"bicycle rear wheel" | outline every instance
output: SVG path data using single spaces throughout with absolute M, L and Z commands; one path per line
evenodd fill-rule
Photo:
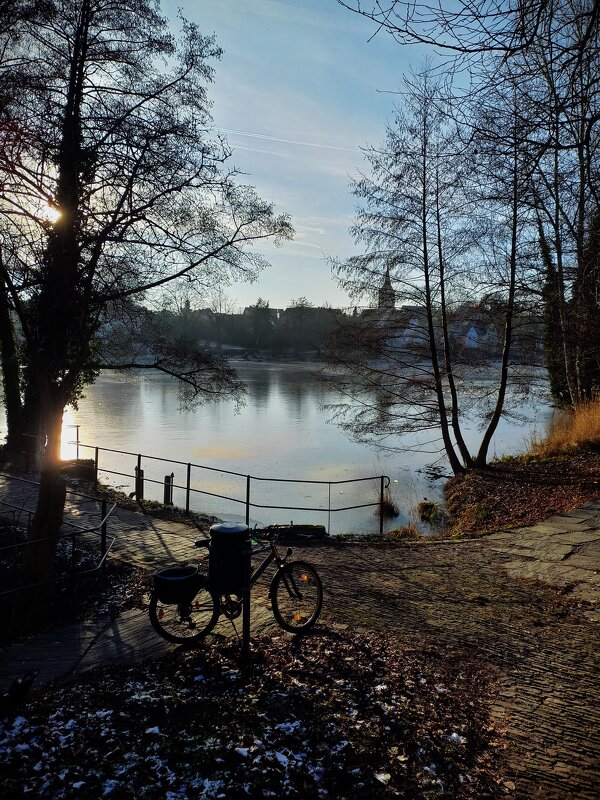
M 167 641 L 178 644 L 193 644 L 203 638 L 214 628 L 220 613 L 219 601 L 208 588 L 202 588 L 190 602 L 183 604 L 169 604 L 161 602 L 156 591 L 151 592 L 149 611 L 150 621 L 155 631 Z
M 323 598 L 322 584 L 319 575 L 311 564 L 301 561 L 293 561 L 283 566 L 275 575 L 271 584 L 270 593 L 274 617 L 280 626 L 285 630 L 292 633 L 298 633 L 307 631 L 315 625 L 321 611 Z

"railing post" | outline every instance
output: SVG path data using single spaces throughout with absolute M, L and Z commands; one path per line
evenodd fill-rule
M 163 505 L 173 505 L 173 494 L 174 474 L 173 472 L 169 475 L 165 475 L 164 480 L 164 486 Z
M 249 525 L 250 517 L 250 488 L 251 476 L 247 474 L 246 485 L 246 525 L 250 526 Z
M 101 557 L 103 560 L 106 554 L 107 546 L 107 524 L 106 520 L 107 508 L 107 500 L 103 498 L 101 506 L 102 521 L 101 530 Z M 104 571 L 106 568 L 106 561 L 102 561 Z
M 142 457 L 141 454 L 138 454 L 138 461 L 137 466 L 135 470 L 135 489 L 136 501 L 141 502 L 144 498 L 144 473 L 141 467 L 141 461 Z
M 383 535 L 384 517 L 384 478 L 383 474 L 380 478 L 380 528 L 379 532 L 381 537 Z
M 327 536 L 331 535 L 330 523 L 331 517 L 331 482 L 328 482 L 328 525 Z
M 96 491 L 98 487 L 99 458 L 99 448 L 97 445 L 95 448 L 95 468 L 94 487 Z
M 76 459 L 79 460 L 80 451 L 79 448 L 80 441 L 79 436 L 79 430 L 80 426 L 76 424 Z
M 187 463 L 187 472 L 186 495 L 186 509 L 185 507 L 186 514 L 190 514 L 190 502 L 191 480 L 191 463 Z

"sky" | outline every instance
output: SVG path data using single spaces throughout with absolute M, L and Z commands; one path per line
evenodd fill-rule
M 245 173 L 243 181 L 255 186 L 261 198 L 273 203 L 277 213 L 289 213 L 296 232 L 294 240 L 277 247 L 267 242 L 260 250 L 272 265 L 252 284 L 236 283 L 225 289 L 227 295 L 240 309 L 255 302 L 260 295 L 273 308 L 283 308 L 302 296 L 315 305 L 349 306 L 350 300 L 333 278 L 328 257 L 345 259 L 357 251 L 349 232 L 356 206 L 349 184 L 366 165 L 360 148 L 382 142 L 386 121 L 390 119 L 403 74 L 420 63 L 423 52 L 415 47 L 399 45 L 383 33 L 376 34 L 372 23 L 341 7 L 336 0 L 162 0 L 163 13 L 174 20 L 180 7 L 185 17 L 198 24 L 202 34 L 214 34 L 224 53 L 221 61 L 215 63 L 215 80 L 210 91 L 214 126 L 225 133 L 233 152 L 232 163 Z

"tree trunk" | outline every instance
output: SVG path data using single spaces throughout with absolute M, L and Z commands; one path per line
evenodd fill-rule
M 7 429 L 7 449 L 13 451 L 22 449 L 23 445 L 21 433 L 22 406 L 20 388 L 20 372 L 13 325 L 10 314 L 6 287 L 3 283 L 0 287 L 0 334 L 1 356 Z
M 435 336 L 435 330 L 433 314 L 433 304 L 428 243 L 427 204 L 427 170 L 428 166 L 427 133 L 424 126 L 423 134 L 422 175 L 421 228 L 423 255 L 423 268 L 425 288 L 425 303 L 429 348 L 434 380 L 434 389 L 437 402 L 440 426 L 444 448 L 454 475 L 464 472 L 465 468 L 456 453 L 450 434 L 450 430 Z
M 600 299 L 598 293 L 600 289 L 600 211 L 596 210 L 590 221 L 586 242 L 578 261 L 578 272 L 573 288 L 573 296 L 570 304 L 576 336 L 575 360 L 578 394 L 577 402 L 589 402 L 600 392 L 600 345 L 598 341 L 598 332 L 600 328 Z
M 62 525 L 66 490 L 66 485 L 61 475 L 60 464 L 60 450 L 63 408 L 48 402 L 44 404 L 43 421 L 47 439 L 42 456 L 39 496 L 35 514 L 33 519 L 29 538 L 32 543 L 28 549 L 28 576 L 30 580 L 46 580 L 50 577 L 55 561 L 59 533 Z
M 543 225 L 538 217 L 538 233 L 541 254 L 545 272 L 545 278 L 542 296 L 544 317 L 544 356 L 549 378 L 551 395 L 558 404 L 567 406 L 570 402 L 570 394 L 567 380 L 564 353 L 564 341 L 561 331 L 560 304 L 564 294 L 564 288 L 560 284 L 558 272 L 553 262 L 550 247 L 544 232 Z
M 439 201 L 439 172 L 436 168 L 436 221 L 437 235 L 438 267 L 440 279 L 440 305 L 445 367 L 451 401 L 451 420 L 452 428 L 464 465 L 468 468 L 472 467 L 472 458 L 463 436 L 460 424 L 458 394 L 454 378 L 453 363 L 448 329 L 446 291 L 446 281 L 444 255 L 442 243 L 441 216 Z
M 21 568 L 23 585 L 33 585 L 31 590 L 19 592 L 18 599 L 8 610 L 8 625 L 11 635 L 19 635 L 39 626 L 46 618 L 51 608 L 55 587 L 53 580 L 56 575 L 56 556 L 63 516 L 66 493 L 66 485 L 61 475 L 59 458 L 62 421 L 62 409 L 48 404 L 44 416 L 47 433 L 47 444 L 42 454 L 42 466 L 37 506 L 30 530 Z
M 508 382 L 508 373 L 513 331 L 513 320 L 516 284 L 519 200 L 519 186 L 518 133 L 515 125 L 513 144 L 512 194 L 511 203 L 511 243 L 509 261 L 509 287 L 505 317 L 505 330 L 500 372 L 500 378 L 495 408 L 487 428 L 482 439 L 475 461 L 475 467 L 482 468 L 487 465 L 489 446 L 503 412 Z

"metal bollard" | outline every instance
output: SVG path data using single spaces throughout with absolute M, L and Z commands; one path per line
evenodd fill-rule
M 163 501 L 164 505 L 173 505 L 174 472 L 169 475 L 164 475 L 164 494 Z
M 137 501 L 140 501 L 144 499 L 144 470 L 136 466 L 135 469 L 135 493 Z
M 246 581 L 245 568 L 245 562 L 247 558 L 247 550 L 246 546 L 251 541 L 248 526 L 240 523 L 219 523 L 211 526 L 210 531 L 209 571 L 209 581 L 213 589 L 219 594 L 241 594 Z
M 251 542 L 248 526 L 240 523 L 218 523 L 210 527 L 209 574 L 209 582 L 213 591 L 220 595 L 238 595 L 242 602 L 242 658 L 248 658 L 250 651 L 250 587 L 251 565 Z

